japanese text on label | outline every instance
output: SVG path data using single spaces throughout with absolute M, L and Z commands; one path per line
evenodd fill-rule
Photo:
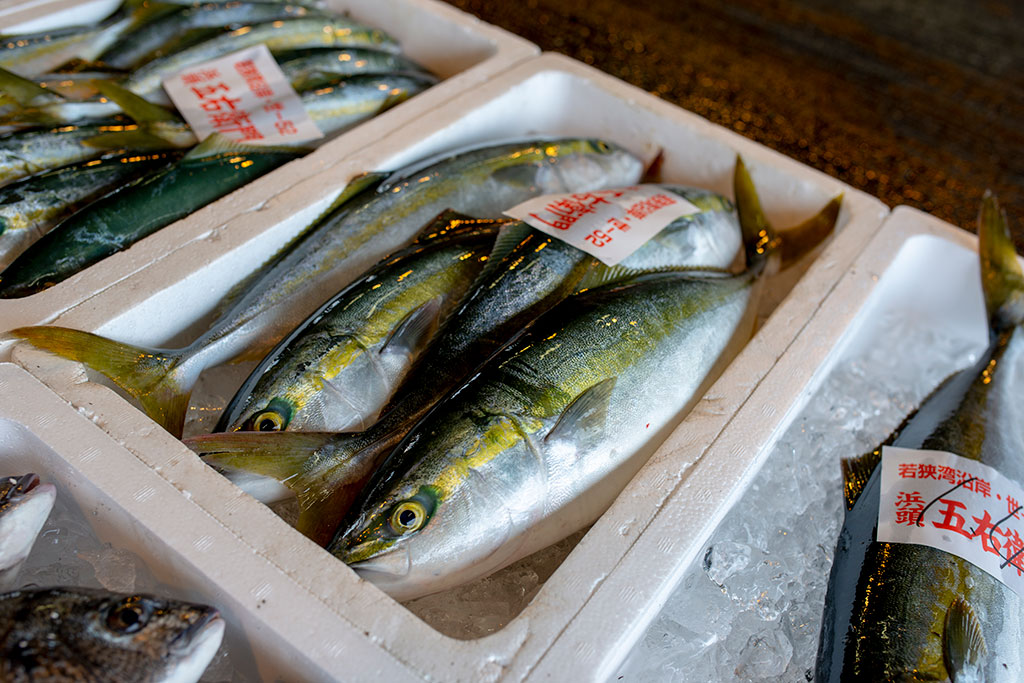
M 699 208 L 680 196 L 655 185 L 650 185 L 570 194 L 546 195 L 529 200 L 507 210 L 505 214 L 523 221 L 542 232 L 556 237 L 596 257 L 607 265 L 616 265 L 677 218 L 700 212 Z
M 295 144 L 323 137 L 322 133 L 308 115 L 301 101 L 265 45 L 258 45 L 218 59 L 194 65 L 164 81 L 164 88 L 180 112 L 201 140 L 216 132 L 230 139 L 255 144 Z
M 944 452 L 887 447 L 883 448 L 881 489 L 877 540 L 881 542 L 910 543 L 930 546 L 958 556 L 972 563 L 1001 581 L 1019 595 L 1024 595 L 1024 543 L 1020 533 L 1024 528 L 1024 490 L 1016 483 L 980 462 Z

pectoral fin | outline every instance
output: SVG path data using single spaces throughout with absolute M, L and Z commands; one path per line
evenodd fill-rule
M 947 611 L 943 644 L 944 659 L 951 683 L 981 683 L 985 680 L 984 671 L 984 660 L 988 652 L 980 621 L 970 604 L 961 597 L 957 597 Z
M 437 329 L 442 308 L 442 297 L 438 296 L 427 301 L 406 315 L 403 319 L 395 328 L 379 352 L 381 354 L 397 352 L 406 355 L 416 352 L 426 344 Z
M 553 428 L 545 437 L 545 441 L 550 441 L 566 439 L 578 442 L 582 435 L 602 429 L 605 423 L 609 401 L 617 379 L 613 377 L 601 381 L 586 390 L 575 398 L 564 410 Z

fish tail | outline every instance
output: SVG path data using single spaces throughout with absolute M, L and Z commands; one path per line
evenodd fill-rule
M 358 451 L 347 457 L 344 453 L 351 435 L 320 432 L 286 432 L 269 433 L 251 432 L 232 432 L 203 435 L 183 440 L 188 447 L 201 455 L 204 461 L 222 473 L 244 490 L 265 502 L 280 500 L 282 496 L 266 494 L 265 479 L 271 479 L 289 489 L 298 498 L 300 513 L 296 528 L 305 535 L 321 545 L 326 545 L 343 517 L 372 473 L 373 463 L 358 457 Z
M 181 435 L 192 386 L 196 378 L 180 362 L 186 358 L 185 350 L 168 351 L 135 346 L 114 341 L 91 333 L 51 326 L 21 327 L 9 332 L 10 336 L 25 340 L 37 347 L 68 359 L 80 362 L 103 374 L 138 400 L 148 415 L 175 436 Z
M 781 235 L 777 234 L 765 216 L 752 180 L 741 157 L 737 157 L 736 168 L 734 175 L 734 192 L 740 224 L 749 265 L 753 266 L 765 261 L 777 259 L 782 268 L 788 267 L 812 251 L 832 233 L 837 223 L 844 195 L 840 194 L 828 201 L 818 213 L 798 225 L 783 230 Z
M 770 261 L 774 264 L 778 261 L 778 237 L 764 214 L 759 197 L 748 170 L 742 158 L 737 154 L 734 176 L 734 195 L 747 261 L 748 269 L 764 268 Z
M 1009 230 L 1005 213 L 999 206 L 997 199 L 989 190 L 985 192 L 978 218 L 979 250 L 981 266 L 982 287 L 991 331 L 995 335 L 1024 323 L 1024 277 Z

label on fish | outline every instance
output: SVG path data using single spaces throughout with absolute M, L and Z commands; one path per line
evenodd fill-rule
M 898 448 L 885 446 L 882 453 L 881 489 L 877 536 L 877 541 L 926 545 L 951 553 L 970 562 L 999 580 L 1020 596 L 1024 596 L 1024 544 L 1021 534 L 1024 529 L 1024 489 L 992 468 L 977 461 L 946 452 Z
M 682 197 L 655 185 L 647 185 L 580 193 L 543 195 L 524 202 L 504 212 L 508 216 L 518 219 L 547 234 L 560 239 L 594 256 L 607 265 L 617 265 L 677 218 L 701 212 L 699 208 Z
M 320 138 L 324 135 L 308 115 L 301 101 L 264 43 L 214 60 L 192 65 L 176 75 L 164 80 L 163 85 L 167 93 L 200 141 L 216 132 L 231 140 L 260 145 L 295 144 Z

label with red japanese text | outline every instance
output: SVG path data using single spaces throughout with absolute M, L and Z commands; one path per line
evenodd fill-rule
M 216 132 L 232 140 L 261 145 L 294 144 L 322 138 L 323 134 L 308 115 L 300 99 L 265 45 L 261 44 L 214 60 L 192 65 L 163 82 L 164 88 L 200 141 Z
M 518 219 L 547 234 L 558 238 L 596 257 L 610 267 L 618 264 L 673 221 L 683 216 L 698 213 L 700 209 L 682 197 L 655 185 L 646 185 L 581 193 L 544 195 L 524 202 L 504 212 L 508 216 Z
M 877 540 L 881 542 L 907 543 L 930 546 L 950 553 L 970 562 L 998 579 L 1019 595 L 1024 596 L 1024 545 L 1021 534 L 1024 529 L 1024 489 L 987 465 L 946 452 L 887 447 L 883 448 Z

